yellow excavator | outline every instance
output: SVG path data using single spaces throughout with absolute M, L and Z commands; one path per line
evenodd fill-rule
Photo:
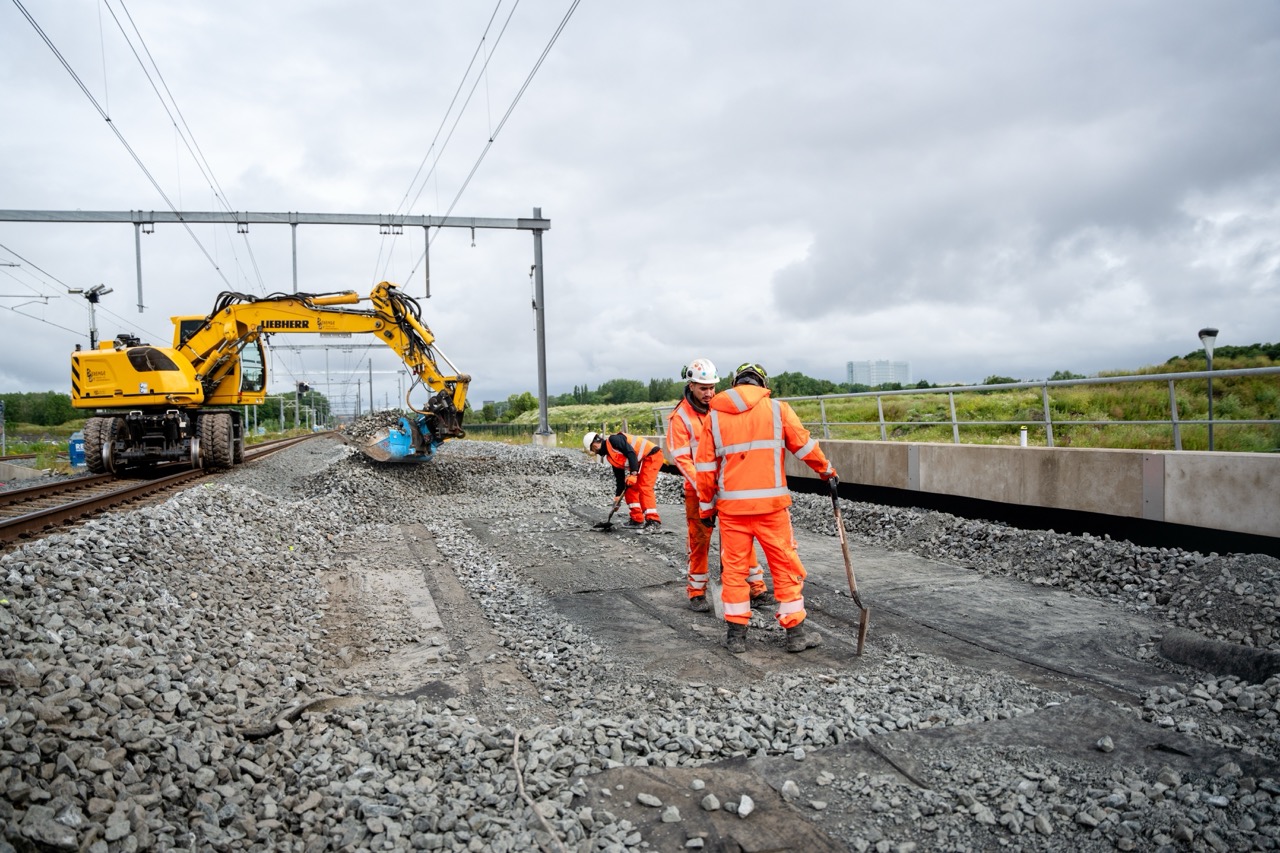
M 372 334 L 396 352 L 415 378 L 405 396 L 405 405 L 412 413 L 358 445 L 365 454 L 380 461 L 417 461 L 430 459 L 443 441 L 464 436 L 462 424 L 470 376 L 458 373 L 434 345 L 435 338 L 422 319 L 418 303 L 389 282 L 381 282 L 367 298 L 368 306 L 353 307 L 364 301 L 355 291 L 321 294 L 274 294 L 261 298 L 223 291 L 208 316 L 175 316 L 172 347 L 152 346 L 124 333 L 93 350 L 75 351 L 71 359 L 71 401 L 74 408 L 96 410 L 84 428 L 86 463 L 91 473 L 118 473 L 149 468 L 161 462 L 186 462 L 201 468 L 227 468 L 244 460 L 243 406 L 260 405 L 266 397 L 267 375 L 264 343 L 271 334 Z M 421 409 L 409 401 L 421 385 L 430 395 Z M 453 373 L 442 373 L 437 362 L 443 362 Z

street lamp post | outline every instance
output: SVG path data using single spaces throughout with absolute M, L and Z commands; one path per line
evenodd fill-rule
M 1207 379 L 1208 385 L 1208 448 L 1210 452 L 1214 450 L 1213 413 L 1213 390 L 1211 373 L 1213 368 L 1213 354 L 1218 328 L 1204 328 L 1199 331 L 1198 335 L 1203 345 L 1207 359 L 1207 369 L 1210 374 Z

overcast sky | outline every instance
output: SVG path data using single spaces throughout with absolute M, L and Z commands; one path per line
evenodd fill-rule
M 0 210 L 236 211 L 528 217 L 536 206 L 551 223 L 544 244 L 548 392 L 620 378 L 678 378 L 681 363 L 705 355 L 726 372 L 743 361 L 843 382 L 848 360 L 910 361 L 913 381 L 976 382 L 993 373 L 1022 379 L 1143 367 L 1198 348 L 1197 329 L 1218 326 L 1220 345 L 1280 341 L 1280 3 L 1268 2 L 813 2 L 581 2 L 517 99 L 574 0 L 489 3 L 104 0 L 11 0 L 0 7 Z M 132 225 L 1 223 L 0 266 L 0 391 L 69 391 L 69 352 L 88 341 L 88 302 L 66 289 L 111 286 L 95 314 L 102 339 L 126 330 L 156 344 L 171 339 L 170 315 L 208 313 L 221 290 L 260 295 L 294 289 L 289 226 L 160 226 L 142 238 L 142 303 Z M 473 379 L 472 404 L 538 389 L 530 232 L 447 229 L 434 233 L 425 316 L 445 356 Z M 422 230 L 386 237 L 370 226 L 302 226 L 298 228 L 299 290 L 362 292 L 384 278 L 423 298 Z M 275 351 L 272 391 L 327 381 L 324 350 Z M 330 393 L 349 397 L 352 370 L 367 380 L 368 352 L 328 354 Z M 386 348 L 372 351 L 376 402 L 395 402 L 397 359 Z M 275 337 L 275 344 L 318 344 L 313 336 Z

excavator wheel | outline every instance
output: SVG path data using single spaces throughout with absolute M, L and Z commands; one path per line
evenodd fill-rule
M 114 454 L 117 442 L 127 438 L 128 432 L 128 427 L 124 418 L 118 417 L 101 418 L 103 423 L 102 434 L 102 450 L 100 456 L 105 470 L 116 475 L 124 470 L 124 466 L 117 463 Z
M 216 412 L 201 415 L 197 425 L 199 436 L 203 468 L 207 469 L 230 468 L 234 463 L 233 417 L 228 413 Z
M 88 471 L 93 474 L 98 475 L 105 473 L 106 468 L 103 456 L 103 432 L 108 422 L 105 418 L 93 417 L 86 421 L 84 432 L 85 460 Z

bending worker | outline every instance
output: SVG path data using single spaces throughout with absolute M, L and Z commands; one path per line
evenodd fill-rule
M 583 440 L 584 448 L 607 459 L 614 470 L 616 485 L 615 496 L 623 495 L 631 518 L 622 526 L 629 528 L 660 529 L 661 523 L 656 503 L 655 486 L 663 461 L 660 448 L 646 438 L 621 432 L 606 437 L 597 432 L 587 432 Z
M 709 572 L 708 557 L 714 529 L 701 523 L 701 514 L 713 510 L 714 503 L 700 504 L 697 484 L 700 479 L 707 480 L 708 489 L 713 489 L 716 464 L 714 448 L 709 433 L 709 405 L 720 377 L 710 359 L 697 358 L 681 369 L 686 383 L 683 398 L 668 417 L 666 429 L 666 445 L 674 463 L 684 477 L 684 497 L 687 533 L 687 592 L 690 610 L 706 613 L 713 608 L 707 599 Z M 751 547 L 748 580 L 752 607 L 762 607 L 776 602 L 765 586 L 763 571 Z
M 731 653 L 744 652 L 751 611 L 747 578 L 753 539 L 761 544 L 772 578 L 777 604 L 775 619 L 786 631 L 786 651 L 797 652 L 820 645 L 821 636 L 806 629 L 803 591 L 806 572 L 799 558 L 788 508 L 792 502 L 783 467 L 783 447 L 833 486 L 838 482 L 836 471 L 787 402 L 771 400 L 765 369 L 751 362 L 737 367 L 731 388 L 714 396 L 710 403 L 710 431 L 717 463 L 714 489 L 700 481 L 698 498 L 703 505 L 715 501 L 714 507 L 703 511 L 704 523 L 709 526 L 720 518 L 723 598 L 727 626 L 726 646 Z

